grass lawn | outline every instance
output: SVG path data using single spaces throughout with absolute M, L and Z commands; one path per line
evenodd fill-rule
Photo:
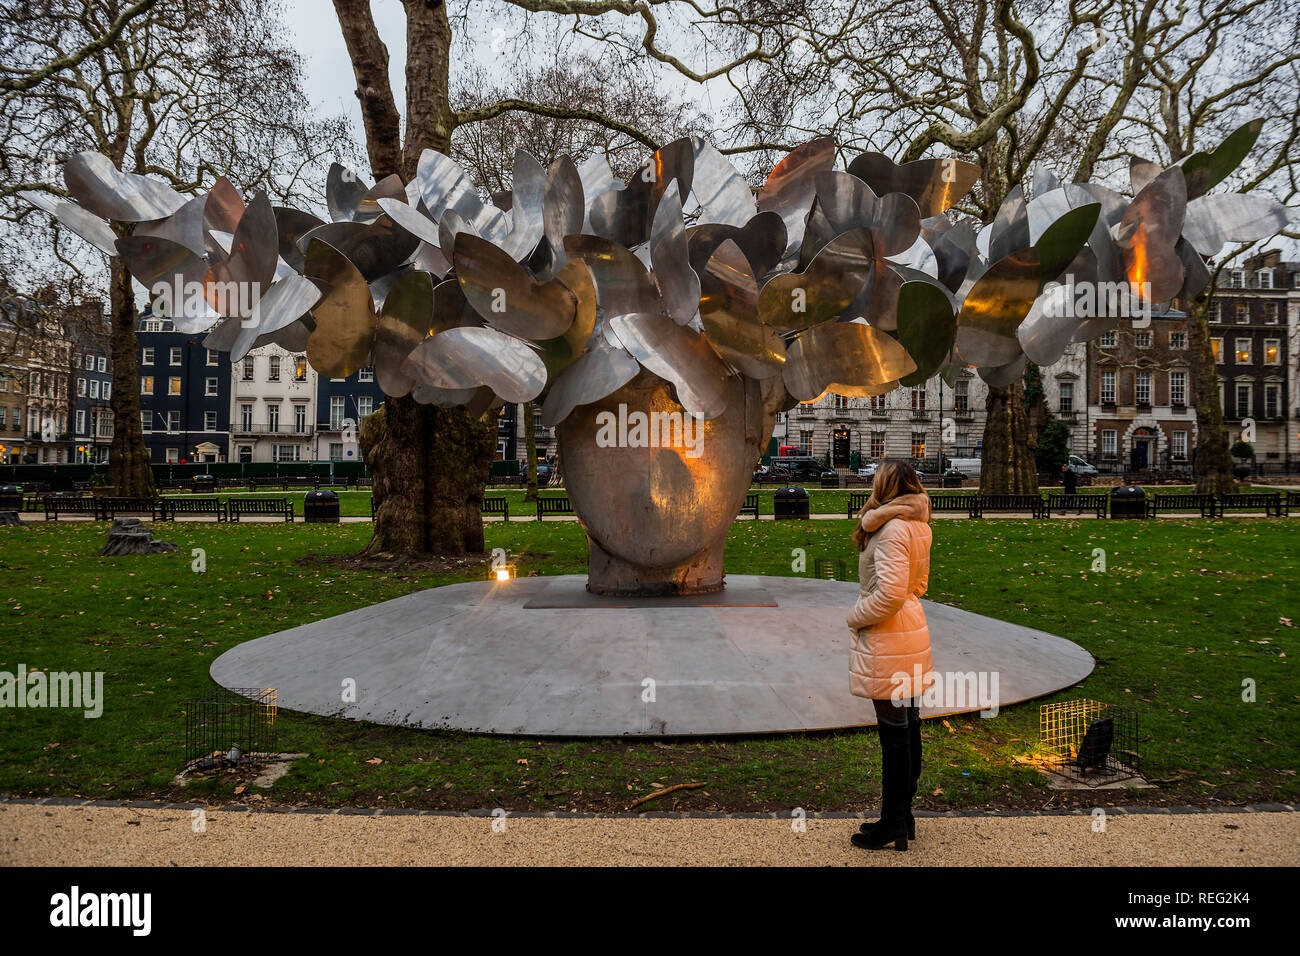
M 13 793 L 438 808 L 577 809 L 620 810 L 661 784 L 702 781 L 707 785 L 643 805 L 640 809 L 862 809 L 879 795 L 878 745 L 874 731 L 690 741 L 551 741 L 400 729 L 281 712 L 279 749 L 307 753 L 270 791 L 236 792 L 246 781 L 224 775 L 172 785 L 181 758 L 185 702 L 214 689 L 207 670 L 216 656 L 244 640 L 431 586 L 483 575 L 477 566 L 439 574 L 344 568 L 310 556 L 353 554 L 369 539 L 369 525 L 223 524 L 180 521 L 159 530 L 182 549 L 176 554 L 135 558 L 97 558 L 105 524 L 67 523 L 0 528 L 0 580 L 4 580 L 0 670 L 105 671 L 105 712 L 93 721 L 72 710 L 0 709 L 0 788 Z M 1234 518 L 1148 522 L 986 520 L 936 522 L 930 598 L 1069 637 L 1098 657 L 1098 669 L 1081 685 L 1049 699 L 1088 696 L 1137 709 L 1144 767 L 1161 789 L 1089 796 L 1050 792 L 1037 772 L 1016 762 L 1036 749 L 1039 701 L 1008 708 L 994 719 L 958 718 L 925 722 L 926 762 L 919 801 L 930 807 L 1068 805 L 1293 801 L 1299 797 L 1300 739 L 1292 729 L 1300 685 L 1288 666 L 1300 646 L 1300 521 Z M 726 562 L 736 572 L 791 575 L 791 549 L 806 548 L 809 569 L 817 557 L 843 557 L 857 571 L 846 543 L 849 522 L 741 522 L 732 527 Z M 576 522 L 487 526 L 488 546 L 508 548 L 522 573 L 583 573 L 586 541 Z M 191 571 L 191 548 L 206 549 L 206 573 Z M 1106 549 L 1107 571 L 1091 572 L 1094 548 Z M 1244 679 L 1255 682 L 1256 702 L 1242 702 Z

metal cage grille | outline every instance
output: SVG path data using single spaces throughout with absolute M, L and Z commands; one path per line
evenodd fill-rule
M 188 700 L 185 712 L 186 725 L 184 762 L 185 768 L 204 770 L 246 765 L 275 752 L 278 705 L 278 690 L 274 688 L 219 688 L 211 698 Z
M 1040 742 L 1049 753 L 1048 766 L 1062 775 L 1090 783 L 1114 782 L 1122 778 L 1137 776 L 1140 772 L 1137 715 L 1130 709 L 1094 700 L 1082 699 L 1040 705 Z

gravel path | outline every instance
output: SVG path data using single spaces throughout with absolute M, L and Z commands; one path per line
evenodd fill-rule
M 1300 813 L 1111 814 L 1105 820 L 1105 832 L 1095 832 L 1092 816 L 992 817 L 918 820 L 919 839 L 907 853 L 858 851 L 847 843 L 857 820 L 810 819 L 801 833 L 785 820 L 608 817 L 579 819 L 400 816 L 209 811 L 204 815 L 205 832 L 195 832 L 190 810 L 0 804 L 0 866 L 15 865 L 537 865 L 1080 865 L 1295 865 L 1300 862 Z

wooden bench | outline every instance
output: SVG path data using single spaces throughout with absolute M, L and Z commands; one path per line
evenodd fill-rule
M 294 517 L 294 507 L 292 501 L 287 498 L 271 498 L 231 498 L 228 502 L 228 510 L 229 520 L 237 522 L 244 516 L 258 516 L 267 515 L 282 516 L 286 522 L 292 522 Z
M 159 520 L 175 520 L 177 515 L 194 516 L 212 515 L 219 521 L 227 521 L 227 509 L 221 498 L 216 496 L 193 496 L 181 497 L 173 496 L 160 499 Z
M 504 497 L 484 497 L 482 501 L 481 512 L 483 516 L 497 515 L 501 517 L 503 521 L 509 522 L 509 514 L 508 499 Z M 372 499 L 372 509 L 373 507 L 373 497 Z
M 1162 512 L 1184 511 L 1197 510 L 1202 517 L 1214 517 L 1216 513 L 1216 505 L 1214 496 L 1209 494 L 1185 493 L 1161 493 L 1157 492 L 1148 498 L 1146 506 L 1148 517 L 1156 517 Z
M 105 521 L 122 515 L 155 517 L 160 507 L 158 498 L 142 497 L 100 497 L 100 515 Z
M 58 520 L 60 514 L 87 515 L 93 519 L 98 519 L 100 515 L 99 500 L 91 496 L 55 495 L 46 495 L 43 500 L 46 520 Z
M 1035 519 L 1048 517 L 1044 499 L 1039 495 L 1017 494 L 983 494 L 978 496 L 978 507 L 980 515 L 990 512 L 1012 513 L 1021 512 L 1030 513 Z
M 321 480 L 313 478 L 286 478 L 276 477 L 270 478 L 264 477 L 262 478 L 250 478 L 247 483 L 249 491 L 256 491 L 259 487 L 266 488 L 276 488 L 287 492 L 292 487 L 319 489 Z
M 1092 511 L 1097 518 L 1105 518 L 1109 502 L 1109 496 L 1105 494 L 1077 494 L 1049 493 L 1046 506 L 1049 513 L 1056 510 L 1067 511 L 1072 509 L 1076 511 Z
M 1283 508 L 1285 516 L 1290 516 L 1292 507 L 1300 508 L 1300 491 L 1287 491 L 1283 500 Z
M 1222 517 L 1227 510 L 1254 511 L 1263 511 L 1266 517 L 1282 517 L 1282 497 L 1280 492 L 1262 493 L 1254 493 L 1230 494 L 1218 496 L 1215 502 L 1217 514 Z
M 759 506 L 757 493 L 747 493 L 743 504 L 739 510 L 738 515 L 750 514 L 756 521 L 759 518 L 758 511 Z
M 544 515 L 574 515 L 568 496 L 539 496 L 536 500 L 536 512 L 538 521 L 542 521 Z
M 930 496 L 931 508 L 932 513 L 963 513 L 972 518 L 980 518 L 982 514 L 980 496 L 973 494 L 940 494 Z
M 870 496 L 870 492 L 851 492 L 849 496 L 846 512 L 846 517 L 853 518 L 865 505 Z

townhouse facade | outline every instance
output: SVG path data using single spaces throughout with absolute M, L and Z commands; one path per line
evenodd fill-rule
M 153 463 L 221 462 L 227 460 L 230 435 L 230 354 L 209 349 L 203 345 L 204 332 L 188 334 L 176 331 L 170 320 L 158 318 L 146 310 L 137 329 L 137 355 L 143 437 Z
M 313 453 L 316 460 L 353 462 L 361 459 L 358 437 L 360 424 L 363 419 L 377 410 L 384 400 L 384 395 L 377 382 L 373 366 L 366 366 L 346 378 L 318 377 L 316 400 L 316 428 L 314 438 Z
M 290 352 L 277 345 L 268 345 L 253 350 L 229 369 L 228 379 L 230 386 L 230 460 L 238 462 L 293 462 L 314 460 L 317 419 L 316 407 L 318 376 L 303 354 Z

